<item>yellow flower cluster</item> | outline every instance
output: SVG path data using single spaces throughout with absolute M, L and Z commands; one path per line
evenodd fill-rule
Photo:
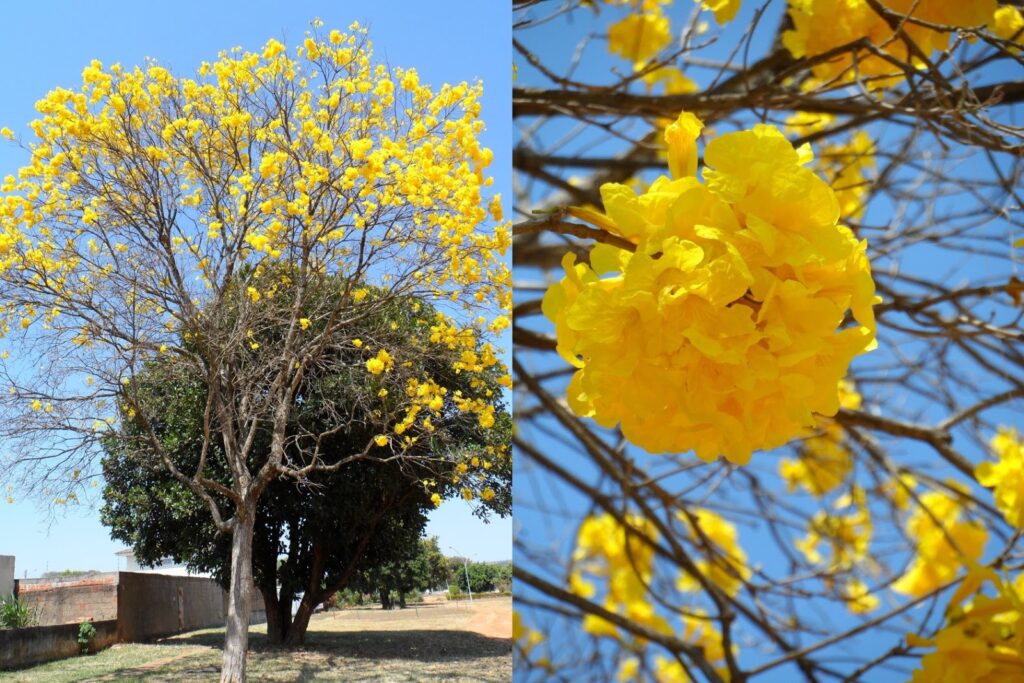
M 635 71 L 641 73 L 640 78 L 649 92 L 659 85 L 663 86 L 663 92 L 668 95 L 695 92 L 698 88 L 679 68 L 671 64 L 654 67 L 650 62 L 672 42 L 671 21 L 662 8 L 673 0 L 604 0 L 606 4 L 629 5 L 633 11 L 608 27 L 608 48 L 611 53 L 630 61 Z M 737 0 L 725 0 L 732 3 Z
M 852 455 L 843 440 L 843 431 L 840 425 L 830 418 L 821 417 L 818 421 L 819 434 L 808 438 L 800 444 L 798 459 L 785 458 L 780 461 L 779 473 L 791 492 L 800 487 L 815 496 L 824 496 L 842 484 L 853 469 Z M 860 409 L 861 397 L 851 382 L 844 379 L 839 384 L 838 390 L 840 407 L 848 409 Z
M 574 556 L 575 568 L 570 577 L 570 589 L 585 598 L 595 597 L 597 587 L 583 577 L 586 573 L 603 579 L 608 583 L 603 605 L 608 611 L 620 614 L 633 622 L 666 634 L 672 633 L 672 628 L 663 615 L 656 613 L 647 592 L 647 587 L 652 577 L 654 553 L 650 544 L 659 538 L 658 532 L 650 521 L 639 515 L 628 515 L 625 519 L 628 529 L 610 514 L 589 517 L 583 522 L 578 533 Z M 590 634 L 617 636 L 617 626 L 593 614 L 585 616 L 583 627 Z
M 989 29 L 998 37 L 1005 40 L 1012 40 L 1019 44 L 1024 43 L 1024 17 L 1019 9 L 1012 5 L 1003 5 L 996 10 L 989 24 Z M 1018 48 L 1015 52 L 1019 52 Z
M 922 656 L 921 667 L 913 672 L 911 683 L 1009 683 L 1024 679 L 1024 574 L 1019 574 L 1012 582 L 1003 579 L 990 568 L 974 567 L 951 599 L 947 614 L 947 623 L 933 638 L 923 638 L 915 634 L 908 634 L 907 643 L 912 647 L 932 647 L 936 649 Z M 978 591 L 985 581 L 997 588 L 994 597 Z M 972 599 L 965 605 L 960 604 L 967 595 L 977 592 Z
M 725 655 L 721 636 L 701 610 L 694 610 L 692 614 L 683 615 L 682 619 L 683 625 L 682 640 L 700 647 L 707 662 L 720 664 L 715 669 L 724 682 L 730 680 L 730 670 L 724 665 Z M 653 680 L 657 683 L 690 683 L 694 680 L 678 660 L 656 655 L 653 661 Z M 626 683 L 641 680 L 640 673 L 641 660 L 637 657 L 628 657 L 621 662 L 616 679 L 621 683 Z
M 685 525 L 691 539 L 707 559 L 696 560 L 695 564 L 702 575 L 728 595 L 735 596 L 744 582 L 750 577 L 751 571 L 747 565 L 747 556 L 739 544 L 735 526 L 715 513 L 705 509 L 693 509 L 688 516 L 681 512 L 676 515 Z M 698 591 L 703 590 L 696 578 L 682 572 L 676 582 L 677 589 L 684 591 Z
M 525 625 L 519 610 L 513 610 L 513 616 L 512 635 L 517 667 L 524 665 L 539 668 L 549 668 L 549 663 L 546 657 L 535 657 L 534 653 L 537 648 L 546 639 L 542 633 Z
M 855 486 L 850 493 L 839 497 L 832 506 L 841 513 L 834 514 L 824 511 L 817 512 L 811 520 L 807 536 L 794 544 L 811 564 L 827 564 L 829 575 L 848 572 L 869 559 L 869 551 L 873 530 L 873 525 L 864 490 Z M 840 594 L 846 602 L 849 609 L 856 613 L 869 612 L 877 607 L 878 597 L 868 593 L 868 587 L 859 579 L 850 578 L 838 586 Z M 827 562 L 818 550 L 822 542 L 828 544 L 829 554 Z
M 978 560 L 982 553 L 988 537 L 986 529 L 977 522 L 961 521 L 963 506 L 960 500 L 949 494 L 941 491 L 932 491 L 919 496 L 919 504 L 911 514 L 906 524 L 906 536 L 916 544 L 916 554 L 905 574 L 891 585 L 895 592 L 916 597 L 924 596 L 954 579 L 962 567 Z
M 812 57 L 865 37 L 882 52 L 906 64 L 922 66 L 921 58 L 911 52 L 905 41 L 895 35 L 889 23 L 864 0 L 789 0 L 789 13 L 795 27 L 782 35 L 783 44 L 795 58 Z M 884 0 L 883 6 L 894 12 L 932 24 L 959 27 L 985 26 L 992 18 L 997 8 L 996 0 Z M 903 72 L 883 56 L 863 50 L 856 53 L 856 65 L 852 52 L 845 52 L 831 59 L 817 62 L 812 68 L 814 75 L 821 81 L 837 80 L 850 81 L 857 77 L 869 88 L 874 89 L 892 86 L 903 79 Z M 900 27 L 926 57 L 949 46 L 950 32 L 936 29 L 913 22 L 903 21 Z
M 1019 529 L 1024 529 L 1024 441 L 1015 429 L 1000 428 L 989 444 L 998 459 L 997 463 L 985 462 L 978 465 L 975 470 L 976 477 L 981 484 L 992 489 L 997 508 L 1001 511 L 1009 524 Z
M 653 523 L 639 515 L 627 515 L 624 519 L 629 528 L 624 527 L 613 515 L 606 514 L 586 518 L 579 529 L 574 556 L 575 567 L 569 578 L 570 590 L 584 598 L 594 598 L 598 589 L 584 574 L 602 579 L 606 590 L 603 606 L 609 611 L 619 614 L 632 622 L 668 636 L 676 633 L 664 615 L 656 612 L 648 591 L 653 573 L 654 551 L 650 545 L 660 537 Z M 709 577 L 715 577 L 727 586 L 734 582 L 744 559 L 736 544 L 734 527 L 707 510 L 699 510 L 694 513 L 701 531 L 712 545 L 716 559 L 704 564 Z M 702 648 L 709 662 L 722 664 L 725 658 L 721 637 L 701 610 L 694 609 L 681 616 L 684 626 L 682 638 Z M 617 626 L 596 615 L 588 614 L 584 619 L 583 628 L 592 635 L 622 638 Z M 673 668 L 673 662 L 657 658 L 654 665 L 660 676 L 659 681 L 688 681 L 683 670 Z M 634 657 L 623 661 L 619 673 L 619 680 L 634 680 L 640 661 Z M 721 675 L 728 677 L 728 671 L 723 665 L 719 671 Z M 634 649 L 642 648 L 646 644 L 638 640 Z M 692 533 L 694 527 L 687 522 Z
M 771 125 L 723 135 L 707 143 L 703 184 L 695 176 L 700 121 L 685 112 L 666 130 L 669 163 L 676 178 L 659 177 L 641 196 L 623 184 L 602 185 L 604 213 L 581 208 L 570 211 L 577 217 L 636 245 L 632 250 L 599 243 L 591 251 L 589 264 L 576 264 L 572 252 L 563 258 L 566 277 L 550 287 L 543 300 L 543 312 L 555 325 L 559 354 L 577 368 L 567 390 L 571 409 L 608 427 L 619 424 L 629 441 L 651 452 L 692 450 L 707 461 L 722 455 L 735 463 L 747 463 L 753 450 L 777 447 L 815 427 L 818 415 L 833 416 L 840 405 L 836 388 L 854 357 L 874 346 L 874 286 L 864 244 L 838 222 L 838 204 L 833 190 L 804 165 L 813 158 L 808 146 L 797 150 Z M 840 329 L 849 309 L 856 324 Z

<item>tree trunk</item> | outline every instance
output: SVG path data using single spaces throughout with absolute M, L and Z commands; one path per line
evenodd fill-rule
M 308 628 L 310 618 L 319 599 L 318 596 L 313 594 L 308 589 L 303 596 L 287 634 L 286 643 L 291 646 L 296 646 L 303 645 L 305 634 Z
M 379 588 L 379 592 L 382 609 L 387 610 L 390 608 L 389 597 L 387 589 L 383 588 Z
M 405 609 L 406 607 L 405 591 L 401 590 L 398 591 L 399 597 L 399 605 L 401 609 Z
M 272 644 L 283 644 L 286 633 L 286 629 L 282 612 L 282 607 L 276 591 L 265 588 L 261 588 L 261 593 L 264 600 L 267 622 L 267 633 L 268 641 Z
M 246 683 L 246 655 L 248 647 L 248 629 L 251 616 L 251 602 L 253 587 L 252 562 L 252 547 L 255 512 L 255 503 L 239 507 L 236 516 L 236 523 L 232 536 L 231 571 L 226 632 L 220 683 Z

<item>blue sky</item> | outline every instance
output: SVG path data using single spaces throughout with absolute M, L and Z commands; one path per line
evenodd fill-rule
M 564 566 L 552 558 L 568 558 L 581 519 L 596 507 L 591 500 L 520 457 L 516 462 L 516 563 L 556 583 L 565 575 Z M 603 4 L 599 14 L 583 10 L 570 13 L 516 36 L 556 74 L 564 74 L 573 63 L 572 78 L 587 84 L 617 82 L 612 70 L 627 75 L 631 65 L 607 53 L 606 27 L 623 13 Z M 901 256 L 902 272 L 943 281 L 937 273 L 949 274 L 946 284 L 1005 282 L 1018 268 L 1005 258 L 969 258 L 927 245 L 919 245 Z M 622 140 L 593 128 L 580 134 L 577 120 L 566 118 L 537 127 L 535 118 L 526 117 L 516 122 L 518 142 L 526 131 L 545 146 L 564 139 L 570 142 L 553 153 L 565 156 L 601 157 L 614 155 L 623 149 Z M 599 469 L 575 448 L 569 448 L 554 420 L 541 421 L 534 427 L 520 426 L 523 438 L 578 477 L 614 495 L 618 487 L 602 480 Z M 529 621 L 551 635 L 551 657 L 597 665 L 582 654 L 591 652 L 593 640 L 559 617 L 523 606 Z M 776 577 L 788 572 L 785 559 L 757 519 L 749 519 L 739 526 L 740 539 L 751 561 Z M 914 626 L 912 621 L 893 620 L 895 631 L 872 629 L 865 635 L 830 651 L 837 661 L 849 653 L 881 652 Z M 738 45 L 755 9 L 766 3 L 744 2 L 740 15 L 723 32 L 720 38 L 695 54 L 701 58 L 725 61 Z M 952 472 L 936 465 L 936 454 L 921 444 L 882 439 L 898 462 L 922 466 L 940 478 Z M 758 26 L 747 62 L 753 63 L 762 57 L 777 27 L 785 2 L 772 2 Z M 770 486 L 779 484 L 776 472 L 779 454 L 790 454 L 781 448 L 770 453 L 756 453 L 748 468 Z M 821 612 L 830 632 L 838 632 L 859 622 L 844 611 L 817 604 L 807 611 Z M 523 365 L 537 372 L 564 368 L 566 364 L 551 353 L 517 353 Z M 872 550 L 885 553 L 886 562 L 906 551 L 892 530 L 880 527 Z M 517 54 L 517 86 L 552 87 L 551 83 Z M 673 469 L 664 459 L 631 447 L 626 454 L 651 473 Z M 863 374 L 893 359 L 893 352 L 884 348 L 855 361 Z M 741 647 L 741 663 L 749 667 L 760 659 L 756 630 L 745 630 L 742 636 L 753 641 Z M 1020 402 L 986 415 L 994 422 L 1020 426 Z M 665 7 L 677 32 L 694 8 L 690 2 L 675 2 Z M 870 209 L 865 224 L 886 227 L 892 219 L 891 207 L 880 202 Z M 1005 63 L 980 75 L 979 84 L 1020 78 Z M 966 159 L 955 172 L 969 178 L 991 173 L 978 157 Z M 955 445 L 975 463 L 986 455 L 984 450 L 957 433 Z M 715 491 L 716 502 L 743 501 L 747 492 L 724 485 Z M 794 668 L 782 666 L 757 680 L 787 682 L 798 679 Z M 895 403 L 882 382 L 865 390 L 868 411 L 874 394 L 889 407 Z M 708 87 L 715 72 L 694 67 L 686 72 L 702 89 Z M 538 316 L 516 324 L 549 334 L 553 331 L 551 323 Z M 885 140 L 897 138 L 903 131 L 875 128 L 871 132 L 884 148 Z M 544 280 L 541 271 L 517 272 L 517 281 L 535 283 Z M 786 501 L 816 510 L 809 497 L 798 493 Z M 564 379 L 546 382 L 545 387 L 558 397 L 564 392 Z M 901 680 L 885 669 L 863 680 Z M 650 128 L 641 121 L 627 131 L 637 138 Z M 923 406 L 910 395 L 904 408 L 909 415 Z M 588 175 L 585 169 L 569 168 L 559 174 L 563 177 Z M 994 382 L 982 389 L 987 396 L 1007 388 Z M 877 274 L 895 264 L 881 259 L 873 266 Z M 537 298 L 538 292 L 518 292 L 516 302 Z M 919 416 L 922 421 L 942 419 L 946 415 L 933 412 Z M 729 124 L 716 124 L 715 135 L 730 130 Z M 996 110 L 996 117 L 1011 117 L 1010 109 Z M 660 483 L 669 491 L 677 490 L 667 478 Z M 784 118 L 786 113 L 768 112 L 776 122 Z M 517 597 L 532 593 L 519 583 Z M 599 36 L 580 48 L 583 36 Z M 714 21 L 709 12 L 701 18 L 711 23 L 714 36 Z M 998 222 L 991 227 L 993 233 L 1006 228 Z M 671 600 L 674 591 L 668 587 L 665 597 Z M 923 356 L 928 350 L 920 347 L 915 352 Z M 745 61 L 742 52 L 732 61 Z M 700 489 L 687 497 L 700 498 Z M 911 611 L 911 619 L 924 611 Z M 544 193 L 530 198 L 541 201 Z M 747 111 L 744 123 L 753 119 Z M 561 277 L 558 269 L 549 276 Z
M 267 2 L 85 3 L 55 2 L 15 3 L 5 6 L 0 38 L 0 124 L 27 136 L 26 124 L 35 117 L 34 103 L 53 87 L 80 85 L 81 69 L 93 59 L 126 65 L 140 64 L 150 56 L 177 73 L 191 73 L 201 61 L 214 59 L 218 51 L 237 45 L 255 50 L 271 37 L 290 43 L 298 42 L 316 16 L 325 22 L 324 30 L 347 28 L 354 19 L 369 27 L 377 59 L 397 66 L 416 67 L 423 81 L 432 85 L 481 78 L 485 88 L 482 117 L 488 126 L 483 141 L 496 152 L 491 172 L 495 179 L 494 190 L 511 197 L 509 142 L 511 138 L 510 99 L 510 17 L 507 3 L 447 0 L 442 12 L 434 4 L 391 0 L 336 2 Z M 17 499 L 9 505 L 0 496 L 0 554 L 15 554 L 17 576 L 37 576 L 43 572 L 72 568 L 110 570 L 117 568 L 114 552 L 124 546 L 110 540 L 94 509 L 78 509 L 53 517 L 35 501 Z M 481 561 L 511 558 L 512 520 L 495 519 L 486 525 L 473 516 L 467 502 L 449 500 L 433 513 L 426 533 L 439 536 L 446 554 L 452 545 L 459 553 Z M 0 145 L 0 175 L 14 172 L 24 159 L 23 152 L 10 145 Z

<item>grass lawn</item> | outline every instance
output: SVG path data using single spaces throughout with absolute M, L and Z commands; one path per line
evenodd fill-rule
M 386 612 L 378 608 L 342 610 L 313 616 L 304 648 L 291 650 L 268 646 L 263 625 L 251 629 L 248 669 L 250 681 L 470 681 L 487 683 L 512 680 L 510 597 L 471 604 L 466 602 L 433 604 Z M 183 634 L 152 644 L 120 644 L 96 655 L 62 660 L 15 672 L 0 672 L 2 683 L 67 683 L 73 681 L 135 681 L 179 683 L 218 680 L 223 629 L 210 629 Z

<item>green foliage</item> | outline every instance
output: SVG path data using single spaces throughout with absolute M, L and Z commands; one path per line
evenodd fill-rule
M 481 429 L 475 415 L 463 412 L 447 399 L 444 409 L 432 419 L 436 430 L 395 460 L 372 457 L 354 460 L 332 473 L 311 473 L 303 483 L 284 478 L 271 481 L 259 499 L 253 542 L 253 574 L 265 598 L 276 595 L 282 609 L 291 610 L 293 597 L 312 583 L 326 592 L 314 598 L 320 603 L 349 579 L 351 566 L 368 571 L 408 560 L 415 555 L 434 491 L 446 499 L 459 493 L 451 478 L 458 459 L 476 456 L 503 439 L 506 450 L 508 429 Z M 124 432 L 106 437 L 103 467 L 107 483 L 101 517 L 114 537 L 131 546 L 141 564 L 153 564 L 169 556 L 195 570 L 209 572 L 226 586 L 230 567 L 230 536 L 216 533 L 207 505 L 171 475 L 144 438 L 147 432 L 134 415 L 145 416 L 181 472 L 194 473 L 203 451 L 204 415 L 208 394 L 205 380 L 163 355 L 132 378 L 132 394 L 141 410 L 120 406 Z M 333 346 L 334 358 L 307 370 L 291 414 L 286 456 L 298 464 L 309 449 L 302 436 L 334 430 L 321 444 L 320 457 L 327 466 L 360 451 L 378 432 L 381 412 L 398 410 L 408 379 L 402 372 L 428 374 L 453 391 L 473 394 L 471 374 L 454 372 L 451 359 L 428 340 L 435 309 L 426 302 L 410 298 L 391 301 L 374 315 L 352 322 Z M 364 359 L 350 341 L 359 338 L 387 348 L 401 357 L 417 359 L 415 368 L 401 369 L 374 378 L 373 401 L 366 400 Z M 478 485 L 495 491 L 495 498 L 478 508 L 478 515 L 510 513 L 511 458 L 492 458 L 493 466 Z M 400 571 L 386 583 L 407 590 L 444 585 L 443 556 L 435 547 L 435 557 L 423 561 L 424 566 Z M 207 452 L 206 477 L 231 487 L 215 415 Z M 249 469 L 259 470 L 269 453 L 271 434 L 267 426 L 257 424 Z M 496 426 L 511 425 L 496 375 L 493 379 Z M 274 349 L 277 330 L 260 331 L 260 349 Z M 214 493 L 217 504 L 230 509 L 230 501 Z M 381 390 L 387 390 L 383 401 L 375 398 Z M 338 293 L 326 292 L 318 295 L 328 299 Z
M 511 563 L 507 562 L 495 563 L 471 562 L 467 565 L 470 584 L 473 593 L 491 592 L 496 590 L 507 591 L 511 586 Z M 467 569 L 462 563 L 461 558 L 449 558 L 458 560 L 458 570 L 455 577 L 459 588 L 463 591 L 467 590 L 466 577 Z
M 77 641 L 80 647 L 81 654 L 88 654 L 91 645 L 97 633 L 95 627 L 91 622 L 87 621 L 80 623 L 79 628 Z
M 38 621 L 37 616 L 37 611 L 26 604 L 21 598 L 11 595 L 6 598 L 0 599 L 0 629 L 8 629 L 23 628 L 35 625 Z
M 342 607 L 350 607 L 363 606 L 365 603 L 365 598 L 362 592 L 353 590 L 349 588 L 344 588 L 336 593 L 337 604 Z
M 460 599 L 462 596 L 462 592 L 457 584 L 451 584 L 447 592 L 448 599 L 453 600 Z

